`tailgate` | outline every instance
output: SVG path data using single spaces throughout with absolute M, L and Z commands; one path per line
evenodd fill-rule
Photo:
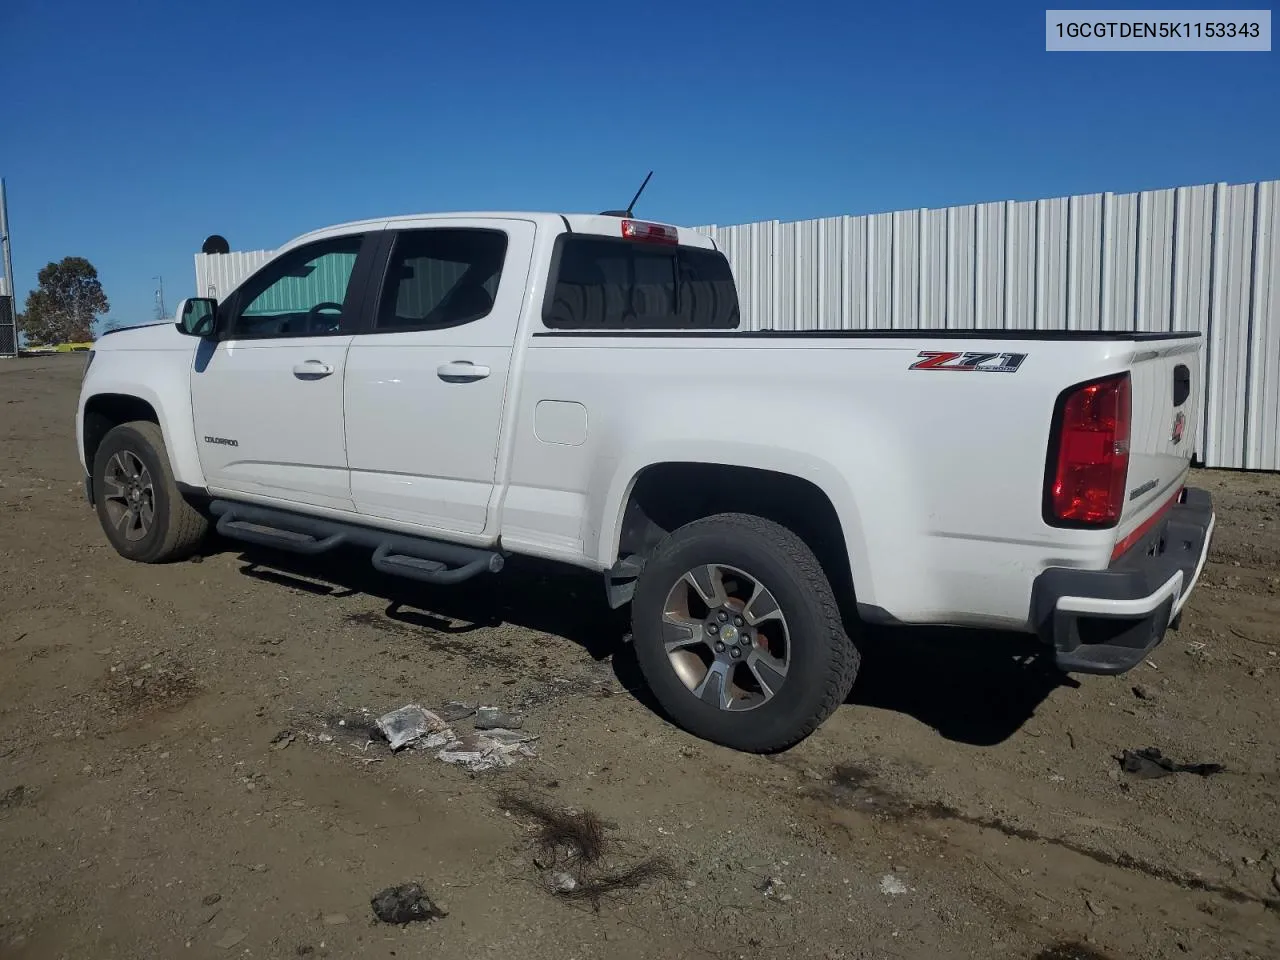
M 1117 534 L 1123 538 L 1164 506 L 1179 489 L 1186 475 L 1196 446 L 1201 398 L 1198 354 L 1203 340 L 1198 337 L 1165 342 L 1149 341 L 1137 343 L 1131 369 L 1131 419 L 1130 452 L 1125 501 Z

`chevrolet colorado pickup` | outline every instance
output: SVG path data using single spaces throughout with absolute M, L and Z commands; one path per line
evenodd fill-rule
M 865 622 L 983 627 L 1034 633 L 1063 672 L 1120 673 L 1139 663 L 1176 623 L 1207 555 L 1215 517 L 1207 492 L 1185 487 L 1198 423 L 1200 334 L 1098 333 L 990 330 L 786 331 L 743 329 L 729 262 L 706 235 L 616 214 L 475 213 L 386 218 L 342 225 L 297 237 L 223 299 L 185 299 L 173 323 L 117 331 L 96 341 L 84 377 L 75 426 L 88 497 L 113 548 L 131 560 L 158 564 L 190 555 L 212 524 L 222 536 L 307 554 L 356 545 L 380 572 L 440 585 L 500 571 L 507 555 L 529 555 L 599 571 L 612 606 L 630 605 L 636 656 L 656 698 L 675 722 L 698 736 L 745 751 L 779 751 L 807 736 L 846 698 L 859 667 L 858 636 Z

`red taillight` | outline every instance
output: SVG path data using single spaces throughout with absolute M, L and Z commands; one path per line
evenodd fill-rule
M 678 232 L 676 228 L 664 225 L 625 219 L 620 222 L 623 239 L 669 244 L 678 244 Z
M 1059 439 L 1047 497 L 1048 519 L 1052 522 L 1106 527 L 1118 523 L 1123 506 L 1129 456 L 1131 412 L 1131 385 L 1128 373 L 1073 388 L 1060 403 L 1057 427 Z

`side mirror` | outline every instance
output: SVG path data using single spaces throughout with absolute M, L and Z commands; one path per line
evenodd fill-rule
M 179 305 L 175 325 L 180 332 L 188 336 L 207 337 L 213 333 L 218 301 L 211 298 L 185 298 Z

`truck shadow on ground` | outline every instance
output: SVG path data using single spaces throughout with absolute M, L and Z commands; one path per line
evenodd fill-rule
M 448 587 L 437 587 L 379 574 L 358 551 L 340 550 L 313 558 L 214 539 L 205 552 L 240 552 L 241 574 L 263 581 L 332 598 L 365 595 L 388 603 L 382 615 L 390 621 L 451 637 L 452 650 L 472 640 L 483 643 L 479 631 L 508 624 L 570 640 L 597 662 L 609 660 L 619 683 L 657 714 L 664 713 L 643 682 L 629 641 L 629 609 L 610 610 L 599 575 L 525 558 L 511 558 L 503 572 Z M 1055 669 L 1033 637 L 978 630 L 864 627 L 859 644 L 863 663 L 847 705 L 881 709 L 911 716 L 953 742 L 982 746 L 998 744 L 1018 731 L 1050 693 L 1061 686 L 1079 685 Z M 538 651 L 529 650 L 530 663 Z
M 914 717 L 950 741 L 988 747 L 1010 738 L 1029 720 L 1043 701 L 1059 687 L 1078 688 L 1080 683 L 1057 669 L 1036 637 L 1006 632 L 956 628 L 866 627 L 861 641 L 862 665 L 847 703 L 893 711 Z

